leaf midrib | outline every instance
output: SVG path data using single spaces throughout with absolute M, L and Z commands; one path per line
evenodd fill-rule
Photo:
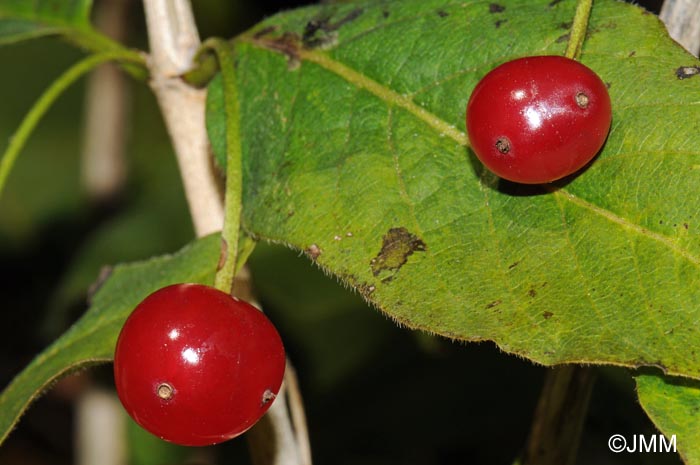
M 399 94 L 376 81 L 333 59 L 326 54 L 315 50 L 298 49 L 298 56 L 300 60 L 314 63 L 344 79 L 349 83 L 371 93 L 388 104 L 402 108 L 415 116 L 440 133 L 446 135 L 465 148 L 470 147 L 467 135 L 442 119 L 414 102 L 409 97 Z M 590 212 L 641 236 L 655 241 L 679 255 L 696 267 L 700 266 L 700 258 L 681 247 L 670 237 L 653 231 L 626 219 L 609 210 L 605 209 L 574 195 L 565 189 L 549 185 L 542 185 L 547 191 L 565 201 Z M 277 53 L 283 53 L 272 48 L 263 40 L 257 40 L 251 37 L 242 37 L 241 40 L 257 48 Z

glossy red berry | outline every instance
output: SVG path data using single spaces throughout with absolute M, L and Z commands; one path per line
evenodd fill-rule
M 199 446 L 214 444 L 230 439 L 246 431 L 266 412 L 279 391 L 285 368 L 285 353 L 279 334 L 264 314 L 251 305 L 211 287 L 195 284 L 177 284 L 157 290 L 140 303 L 128 318 L 119 336 L 115 352 L 114 373 L 118 395 L 128 413 L 142 427 L 165 440 L 184 445 Z
M 502 178 L 521 183 L 534 184 L 551 182 L 573 173 L 588 163 L 601 148 L 607 136 L 611 121 L 611 104 L 606 86 L 594 72 L 579 62 L 562 56 L 537 56 L 517 59 L 503 64 L 489 72 L 476 86 L 467 105 L 467 129 L 472 150 L 486 167 Z

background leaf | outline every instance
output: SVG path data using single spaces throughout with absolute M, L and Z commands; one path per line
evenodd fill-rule
M 579 176 L 554 186 L 536 187 L 500 182 L 484 170 L 464 144 L 464 108 L 471 90 L 481 76 L 499 63 L 517 56 L 562 52 L 575 2 L 513 1 L 490 3 L 390 2 L 312 7 L 273 17 L 237 41 L 245 168 L 245 227 L 257 236 L 305 250 L 318 263 L 357 288 L 367 298 L 402 324 L 465 340 L 494 339 L 501 348 L 541 363 L 588 362 L 634 366 L 655 364 L 673 373 L 700 378 L 700 359 L 692 348 L 700 335 L 695 321 L 700 317 L 699 252 L 697 206 L 686 200 L 697 198 L 700 148 L 700 78 L 679 79 L 679 67 L 698 63 L 669 39 L 657 18 L 636 7 L 612 1 L 596 1 L 582 59 L 609 84 L 615 114 L 607 145 L 595 162 Z M 211 107 L 217 103 L 217 89 L 212 88 Z M 215 136 L 216 121 L 209 122 Z
M 62 34 L 74 29 L 90 30 L 89 16 L 93 0 L 42 0 L 29 2 L 22 0 L 4 0 L 0 5 L 0 44 L 15 42 L 47 35 Z
M 5 439 L 23 411 L 49 384 L 63 374 L 87 365 L 111 360 L 117 336 L 126 318 L 137 304 L 150 293 L 169 284 L 184 282 L 212 283 L 219 252 L 220 240 L 215 234 L 196 242 L 173 255 L 156 258 L 140 263 L 117 266 L 95 295 L 89 311 L 54 343 L 43 351 L 0 395 L 0 442 Z
M 697 446 L 700 442 L 700 383 L 696 381 L 682 378 L 672 378 L 651 374 L 642 374 L 636 377 L 639 401 L 644 409 L 658 427 L 669 439 L 674 435 L 676 436 L 676 446 L 686 464 L 693 465 L 700 463 L 700 450 Z
M 643 374 L 636 377 L 638 395 L 641 405 L 657 426 L 669 440 L 674 434 L 676 438 L 676 446 L 686 464 L 691 465 L 700 464 L 700 450 L 697 446 L 700 442 L 700 382 L 679 378 L 670 378 L 652 374 Z
M 92 51 L 108 51 L 122 48 L 120 44 L 95 30 L 90 23 L 90 14 L 92 6 L 92 0 L 39 0 L 35 1 L 13 0 L 3 0 L 0 4 L 0 46 L 50 35 L 58 35 L 80 47 Z M 127 66 L 128 71 L 136 77 L 143 78 L 143 70 L 136 67 Z

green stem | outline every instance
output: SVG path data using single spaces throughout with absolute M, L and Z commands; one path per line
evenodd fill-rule
M 575 14 L 565 56 L 572 59 L 577 59 L 580 57 L 583 43 L 586 37 L 588 22 L 593 3 L 593 0 L 579 0 Z
M 230 44 L 223 40 L 214 38 L 203 42 L 203 50 L 211 50 L 216 54 L 222 78 L 224 91 L 224 110 L 226 117 L 226 164 L 225 213 L 224 224 L 222 232 L 223 259 L 215 279 L 215 287 L 225 292 L 231 293 L 238 262 L 240 233 L 240 223 L 242 208 L 242 151 L 240 141 L 240 121 L 238 92 L 235 73 L 235 65 Z
M 135 52 L 122 49 L 92 55 L 75 64 L 54 81 L 51 85 L 41 96 L 26 115 L 18 128 L 12 136 L 9 144 L 0 161 L 0 195 L 1 195 L 9 175 L 21 150 L 40 120 L 55 101 L 68 87 L 82 76 L 104 62 L 113 61 L 134 63 L 145 67 L 143 57 Z

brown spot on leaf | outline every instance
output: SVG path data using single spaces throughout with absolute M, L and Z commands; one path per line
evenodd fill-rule
M 506 10 L 505 6 L 495 3 L 490 3 L 489 6 L 489 13 L 500 13 Z
M 425 251 L 427 246 L 419 237 L 411 233 L 404 227 L 391 228 L 383 238 L 381 250 L 370 262 L 373 274 L 376 276 L 383 271 L 388 270 L 398 270 L 406 263 L 409 256 L 418 251 Z
M 444 18 L 449 16 L 449 13 L 441 9 L 438 9 L 436 12 L 439 17 Z
M 548 311 L 544 311 L 542 315 L 545 319 L 547 319 L 551 318 L 554 314 L 552 312 Z
M 570 36 L 570 33 L 566 33 L 558 37 L 555 41 L 555 43 L 560 43 L 568 41 Z
M 486 305 L 485 309 L 490 309 L 495 307 L 501 304 L 502 302 L 503 301 L 499 299 L 494 301 L 493 301 Z
M 509 265 L 508 269 L 510 270 L 514 268 L 519 265 L 520 261 L 517 261 Z
M 315 260 L 322 254 L 322 250 L 315 244 L 311 244 L 305 251 L 308 256 L 313 260 Z
M 548 5 L 550 8 L 555 6 L 563 0 L 552 0 Z
M 228 250 L 228 246 L 226 241 L 222 236 L 221 242 L 221 246 L 219 259 L 216 270 L 218 271 L 222 269 L 223 268 L 227 258 Z
M 256 32 L 253 36 L 254 39 L 259 39 L 265 36 L 277 31 L 280 27 L 276 25 L 272 25 L 264 28 Z
M 634 55 L 635 57 L 636 51 L 632 50 L 634 51 L 631 51 L 628 55 L 629 58 L 633 57 Z
M 535 289 L 533 288 L 531 288 L 528 292 L 528 296 L 532 297 L 532 298 L 536 297 L 537 293 Z
M 560 23 L 558 27 L 561 29 L 566 30 L 570 30 L 573 24 L 572 20 L 568 22 L 564 22 Z
M 684 66 L 678 68 L 675 73 L 678 79 L 682 80 L 690 78 L 700 74 L 700 66 Z
M 329 48 L 337 43 L 337 30 L 345 24 L 351 22 L 363 13 L 363 9 L 359 8 L 350 11 L 347 15 L 335 22 L 331 22 L 331 17 L 327 17 L 315 18 L 308 21 L 305 27 L 302 37 L 302 43 L 304 47 L 310 49 L 325 48 Z
M 264 48 L 284 54 L 288 60 L 288 65 L 290 69 L 297 69 L 301 62 L 300 55 L 301 43 L 301 39 L 299 35 L 291 32 L 284 32 L 280 37 L 265 37 L 253 38 L 254 43 Z
M 508 21 L 507 19 L 502 19 L 494 22 L 494 26 L 497 28 L 500 28 L 500 26 Z

